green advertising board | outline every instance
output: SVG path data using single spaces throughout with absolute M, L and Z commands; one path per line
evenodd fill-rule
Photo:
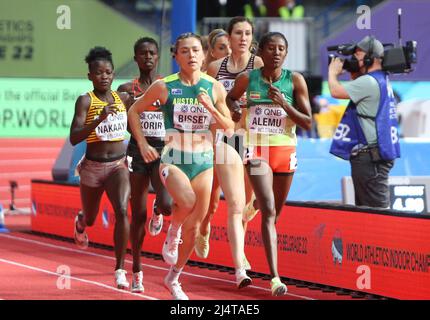
M 77 78 L 85 77 L 87 69 L 84 59 L 90 49 L 96 46 L 104 46 L 112 52 L 117 76 L 130 78 L 138 74 L 138 70 L 133 60 L 133 47 L 136 40 L 144 36 L 152 37 L 159 41 L 159 35 L 153 33 L 144 26 L 133 21 L 119 11 L 112 8 L 101 1 L 93 0 L 0 0 L 0 77 Z M 164 58 L 165 63 L 160 64 L 160 74 L 167 74 L 170 70 L 170 61 Z
M 69 135 L 70 125 L 73 117 L 76 99 L 81 95 L 93 89 L 92 84 L 88 79 L 39 79 L 17 78 L 0 78 L 0 138 L 9 137 L 66 137 Z M 111 88 L 116 89 L 119 85 L 127 80 L 116 79 Z

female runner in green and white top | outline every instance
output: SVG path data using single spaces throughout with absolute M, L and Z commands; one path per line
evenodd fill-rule
M 164 281 L 165 286 L 169 289 L 174 299 L 181 300 L 189 299 L 183 291 L 178 280 L 181 272 L 194 249 L 196 236 L 201 222 L 208 209 L 212 184 L 213 170 L 213 140 L 209 129 L 211 125 L 215 125 L 224 130 L 233 130 L 234 124 L 230 117 L 228 108 L 225 103 L 226 92 L 222 85 L 213 78 L 200 71 L 204 56 L 200 37 L 192 33 L 186 33 L 178 37 L 175 44 L 175 58 L 180 68 L 179 72 L 153 83 L 141 98 L 137 100 L 129 110 L 129 124 L 144 160 L 149 162 L 156 159 L 160 156 L 158 152 L 148 144 L 140 129 L 139 114 L 149 108 L 155 101 L 159 100 L 163 111 L 166 131 L 165 146 L 161 156 L 160 173 L 162 181 L 173 199 L 172 217 L 163 248 L 163 259 L 172 266 Z
M 288 43 L 284 35 L 278 32 L 269 32 L 262 36 L 259 45 L 259 53 L 265 65 L 261 68 L 245 72 L 238 76 L 232 89 L 227 96 L 227 103 L 231 109 L 235 108 L 243 94 L 247 92 L 247 109 L 246 126 L 247 132 L 245 136 L 247 150 L 244 158 L 246 169 L 258 202 L 258 206 L 262 215 L 261 230 L 266 256 L 272 277 L 271 290 L 274 296 L 284 295 L 287 291 L 287 287 L 280 281 L 277 265 L 277 240 L 276 223 L 288 194 L 297 164 L 296 155 L 296 147 L 297 141 L 294 128 L 299 125 L 305 129 L 310 129 L 312 118 L 308 92 L 306 82 L 301 74 L 282 68 L 283 63 L 287 55 L 288 49 Z

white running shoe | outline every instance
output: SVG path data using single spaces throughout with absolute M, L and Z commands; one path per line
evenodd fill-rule
M 248 286 L 252 284 L 252 279 L 246 274 L 246 270 L 243 268 L 239 268 L 241 269 L 236 269 L 235 275 L 236 277 L 236 282 L 238 289 L 240 289 Z
M 170 265 L 174 265 L 177 263 L 178 257 L 178 248 L 179 244 L 182 244 L 181 233 L 181 228 L 180 226 L 176 234 L 177 235 L 172 234 L 172 224 L 170 224 L 170 225 L 167 232 L 166 239 L 163 245 L 162 253 L 164 261 L 168 264 Z
M 89 241 L 87 233 L 86 234 L 85 229 L 83 232 L 79 232 L 77 229 L 78 218 L 79 214 L 77 215 L 76 216 L 74 222 L 74 240 L 78 247 L 82 249 L 87 249 L 88 247 Z
M 115 272 L 115 283 L 118 289 L 128 289 L 129 287 L 129 283 L 126 278 L 126 276 L 127 272 L 125 270 L 121 269 L 117 269 Z
M 198 257 L 206 259 L 208 257 L 209 251 L 210 228 L 210 223 L 208 226 L 209 227 L 209 231 L 205 236 L 201 235 L 200 231 L 199 230 L 195 241 L 195 250 L 196 254 Z
M 166 277 L 164 280 L 164 284 L 165 286 L 169 291 L 172 295 L 173 300 L 189 300 L 189 298 L 184 292 L 181 287 L 181 284 L 176 280 L 169 282 Z
M 149 232 L 151 236 L 155 236 L 159 234 L 161 232 L 163 224 L 163 215 L 161 214 L 156 214 L 156 201 L 154 198 L 152 209 L 153 207 L 151 218 L 149 222 Z
M 140 272 L 133 273 L 132 280 L 132 284 L 131 291 L 135 293 L 143 293 L 144 291 L 144 287 L 142 283 L 143 281 L 143 273 L 142 271 L 138 271 Z
M 279 277 L 273 277 L 271 281 L 271 288 L 272 296 L 282 296 L 287 294 L 288 290 L 287 286 L 283 283 L 282 282 Z

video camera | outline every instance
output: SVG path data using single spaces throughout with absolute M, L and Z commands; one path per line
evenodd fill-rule
M 405 46 L 394 47 L 394 44 L 383 44 L 384 48 L 384 56 L 382 62 L 382 69 L 387 72 L 397 74 L 413 72 L 412 64 L 417 62 L 417 41 L 407 41 Z M 351 56 L 355 51 L 356 45 L 348 43 L 346 44 L 336 45 L 327 47 L 327 51 L 334 51 L 343 56 Z M 358 60 L 353 56 L 349 59 L 340 57 L 344 63 L 342 68 L 349 72 L 359 72 L 359 67 Z M 328 63 L 330 64 L 332 58 L 338 56 L 334 54 L 329 54 L 329 58 Z
M 383 44 L 384 48 L 384 56 L 382 59 L 382 70 L 387 72 L 397 74 L 413 72 L 412 64 L 417 63 L 417 41 L 407 41 L 405 46 L 402 46 L 401 33 L 401 19 L 402 9 L 398 8 L 398 30 L 399 46 L 396 47 L 394 44 Z M 335 51 L 339 54 L 345 56 L 353 56 L 349 59 L 340 57 L 344 61 L 343 68 L 344 69 L 349 72 L 359 72 L 359 62 L 353 55 L 357 47 L 356 44 L 347 43 L 347 44 L 336 45 L 327 47 L 327 51 Z M 328 64 L 331 63 L 332 58 L 336 56 L 335 54 L 329 54 Z
M 352 55 L 355 51 L 356 47 L 355 45 L 350 43 L 345 43 L 347 44 L 336 45 L 327 47 L 327 51 L 335 51 L 339 54 L 343 56 L 352 56 L 351 58 L 349 59 L 340 57 L 337 55 L 333 54 L 329 54 L 328 59 L 328 63 L 329 65 L 334 57 L 338 57 L 342 59 L 343 61 L 343 69 L 349 72 L 358 72 L 359 70 L 359 61 L 353 56 Z
M 382 66 L 384 71 L 391 73 L 408 73 L 413 71 L 412 64 L 415 64 L 417 61 L 417 41 L 407 41 L 406 46 L 394 47 L 384 50 L 384 55 L 383 62 Z

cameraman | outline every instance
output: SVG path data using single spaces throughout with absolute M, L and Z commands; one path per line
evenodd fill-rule
M 329 66 L 328 77 L 329 88 L 332 96 L 339 99 L 351 99 L 334 136 L 330 151 L 334 155 L 350 161 L 355 194 L 355 205 L 383 208 L 390 208 L 388 181 L 389 173 L 394 164 L 394 159 L 400 157 L 399 139 L 397 133 L 398 126 L 393 91 L 388 79 L 387 73 L 382 70 L 382 61 L 384 54 L 383 44 L 373 37 L 367 36 L 355 45 L 353 56 L 350 60 L 350 69 L 352 80 L 342 85 L 337 78 L 342 72 L 344 62 L 337 57 L 333 58 Z

